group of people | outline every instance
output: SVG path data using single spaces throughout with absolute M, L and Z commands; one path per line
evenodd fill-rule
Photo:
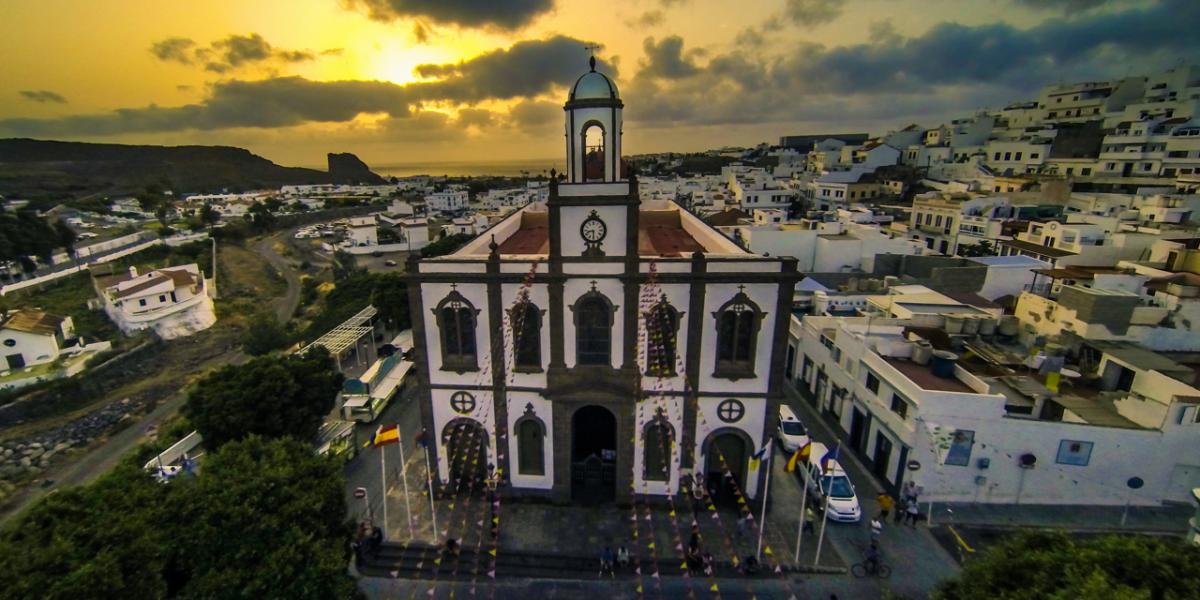
M 356 532 L 355 538 L 351 544 L 357 564 L 361 564 L 367 558 L 376 558 L 383 543 L 384 535 L 382 529 L 368 521 L 364 520 L 360 524 Z
M 630 555 L 626 546 L 621 544 L 615 553 L 610 546 L 606 546 L 601 555 L 599 576 L 602 577 L 606 574 L 614 578 L 616 569 L 627 570 L 630 565 Z

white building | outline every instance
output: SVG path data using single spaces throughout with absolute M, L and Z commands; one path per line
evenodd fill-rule
M 757 497 L 765 471 L 749 459 L 772 438 L 783 379 L 783 353 L 796 274 L 794 261 L 750 254 L 671 201 L 640 201 L 636 179 L 625 175 L 620 154 L 623 104 L 613 81 L 592 69 L 574 82 L 565 105 L 566 174 L 564 180 L 552 179 L 547 202 L 527 205 L 451 255 L 410 262 L 406 276 L 414 316 L 414 338 L 423 425 L 430 436 L 440 486 L 462 485 L 482 477 L 490 463 L 516 494 L 571 499 L 630 501 L 632 494 L 671 495 L 694 473 L 710 480 L 719 502 Z
M 354 217 L 349 219 L 347 229 L 348 238 L 354 246 L 362 247 L 367 246 L 375 246 L 379 244 L 377 223 L 375 215 L 370 215 L 363 217 Z
M 107 314 L 125 334 L 152 328 L 163 340 L 186 336 L 208 328 L 217 321 L 208 285 L 199 266 L 194 263 L 160 269 L 139 275 L 135 266 L 126 273 L 96 277 L 93 281 Z
M 437 211 L 443 213 L 453 213 L 463 211 L 467 209 L 469 205 L 469 195 L 467 190 L 447 190 L 430 194 L 424 197 L 427 206 L 429 210 Z
M 845 449 L 854 452 L 894 491 L 910 480 L 923 489 L 921 500 L 1010 504 L 1042 504 L 1157 505 L 1165 501 L 1186 501 L 1200 481 L 1200 394 L 1192 368 L 1132 344 L 1087 342 L 1069 350 L 1066 359 L 1089 367 L 1048 367 L 1047 373 L 1038 373 L 1041 364 L 1062 360 L 1038 354 L 1031 359 L 1028 348 L 1012 343 L 1004 320 L 978 324 L 977 333 L 962 337 L 943 330 L 946 319 L 929 315 L 919 320 L 816 317 L 793 320 L 790 341 L 795 362 L 788 368 L 815 407 L 837 427 Z M 1124 483 L 1134 476 L 1144 479 L 1145 487 L 1131 492 Z M 933 343 L 953 346 L 935 351 Z
M 4 370 L 18 369 L 52 362 L 58 359 L 65 342 L 74 337 L 73 320 L 69 317 L 62 317 L 31 309 L 22 309 L 8 315 L 0 328 L 0 341 L 5 360 Z

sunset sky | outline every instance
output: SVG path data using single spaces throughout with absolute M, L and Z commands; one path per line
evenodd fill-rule
M 556 157 L 561 153 L 561 109 L 566 87 L 587 68 L 586 43 L 597 43 L 601 69 L 615 77 L 625 103 L 627 153 L 685 150 L 777 140 L 780 135 L 854 130 L 879 134 L 912 121 L 927 125 L 1031 96 L 1045 83 L 1138 74 L 1200 60 L 1200 1 L 1192 0 L 382 0 L 4 0 L 0 41 L 0 136 L 132 143 L 236 145 L 289 165 L 323 165 L 326 151 L 352 151 L 372 165 L 435 161 L 496 160 Z

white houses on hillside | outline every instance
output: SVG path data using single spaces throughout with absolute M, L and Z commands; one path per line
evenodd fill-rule
M 23 309 L 11 313 L 0 327 L 0 342 L 5 361 L 2 366 L 5 370 L 22 368 L 52 362 L 58 358 L 65 341 L 74 337 L 74 327 L 71 317 L 62 317 L 31 309 Z
M 135 267 L 130 267 L 127 273 L 96 277 L 93 281 L 107 314 L 120 329 L 126 333 L 152 328 L 161 338 L 168 339 L 185 336 L 206 329 L 215 323 L 216 317 L 209 287 L 198 265 L 194 263 L 154 270 L 140 275 Z
M 565 109 L 567 169 L 564 181 L 552 180 L 546 203 L 535 202 L 515 212 L 452 255 L 420 260 L 412 256 L 406 276 L 414 321 L 415 360 L 420 378 L 422 421 L 431 441 L 440 486 L 469 485 L 493 466 L 516 494 L 566 499 L 629 502 L 632 493 L 662 495 L 674 493 L 695 474 L 705 477 L 720 500 L 758 497 L 764 471 L 751 461 L 752 454 L 770 440 L 782 391 L 784 351 L 795 280 L 795 260 L 751 255 L 671 201 L 639 201 L 637 179 L 626 175 L 620 155 L 623 105 L 614 82 L 593 68 L 572 85 Z

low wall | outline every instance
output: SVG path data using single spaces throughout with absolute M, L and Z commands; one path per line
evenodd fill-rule
M 398 243 L 396 244 L 389 244 L 369 246 L 358 246 L 342 249 L 346 252 L 353 255 L 364 255 L 371 254 L 375 252 L 386 253 L 409 251 L 409 244 L 404 244 Z

